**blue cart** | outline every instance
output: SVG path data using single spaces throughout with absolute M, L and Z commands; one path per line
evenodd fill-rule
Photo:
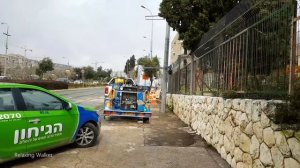
M 148 122 L 150 117 L 151 117 L 150 103 L 148 101 L 148 91 L 136 86 L 131 86 L 123 85 L 118 87 L 114 87 L 109 94 L 105 97 L 104 106 L 104 117 L 107 121 L 108 120 L 112 117 L 133 117 L 145 121 L 143 122 Z

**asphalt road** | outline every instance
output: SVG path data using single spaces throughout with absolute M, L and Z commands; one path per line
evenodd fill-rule
M 45 152 L 46 156 L 38 158 L 25 158 L 12 161 L 0 167 L 37 168 L 70 168 L 74 167 L 79 168 L 83 167 L 86 168 L 141 168 L 145 167 L 150 168 L 198 168 L 202 167 L 209 168 L 225 168 L 230 167 L 211 146 L 207 144 L 201 137 L 197 135 L 186 125 L 182 122 L 172 112 L 162 113 L 159 112 L 158 106 L 151 107 L 153 115 L 150 120 L 150 123 L 142 124 L 133 119 L 116 119 L 109 121 L 102 120 L 102 125 L 99 140 L 96 146 L 88 148 L 76 148 L 72 145 L 69 145 Z M 97 109 L 101 109 L 103 102 L 103 88 L 90 88 L 86 89 L 57 91 L 57 93 L 62 95 L 74 102 L 90 106 Z
M 76 89 L 64 90 L 60 90 L 54 91 L 57 93 L 74 102 L 75 103 L 80 104 L 84 106 L 88 106 L 94 108 L 98 110 L 102 108 L 103 107 L 104 95 L 104 88 L 102 87 L 96 87 L 94 88 L 84 88 Z

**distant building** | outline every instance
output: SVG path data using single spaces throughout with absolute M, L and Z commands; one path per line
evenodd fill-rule
M 7 74 L 5 75 L 9 76 L 18 77 L 18 75 L 19 73 L 22 77 L 27 76 L 24 74 L 20 74 L 21 72 L 23 73 L 21 70 L 26 69 L 29 71 L 27 73 L 32 73 L 36 72 L 33 70 L 38 67 L 39 62 L 40 61 L 27 58 L 22 55 L 18 54 L 7 54 L 9 55 L 0 54 L 0 69 L 2 76 L 4 72 L 4 68 L 6 65 Z M 66 65 L 62 64 L 54 63 L 54 70 L 59 71 L 64 71 L 68 69 L 70 69 L 73 67 Z M 19 70 L 21 71 L 19 72 L 15 72 L 13 71 Z M 29 70 L 28 69 L 31 69 L 31 71 Z M 5 61 L 6 58 L 6 63 Z
M 2 72 L 6 64 L 6 69 L 19 67 L 21 68 L 37 66 L 38 65 L 38 61 L 29 59 L 21 55 L 17 54 L 12 54 L 6 55 L 0 54 L 0 62 L 1 70 Z M 5 64 L 5 60 L 6 58 L 6 62 Z
M 175 63 L 177 60 L 179 55 L 180 55 L 184 54 L 183 41 L 181 40 L 179 40 L 179 34 L 177 33 L 173 39 L 171 45 L 171 64 Z

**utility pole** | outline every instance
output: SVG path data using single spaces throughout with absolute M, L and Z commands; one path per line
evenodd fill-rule
M 27 50 L 28 51 L 32 52 L 34 50 L 23 47 L 20 47 L 23 49 L 24 49 L 24 56 L 26 57 Z
M 151 33 L 150 48 L 150 59 L 152 59 L 152 55 L 153 45 L 153 20 L 151 20 Z M 145 9 L 150 13 L 150 17 L 154 17 L 154 15 L 153 15 L 151 10 L 146 7 L 142 5 L 140 6 Z
M 161 107 L 160 111 L 163 113 L 165 113 L 166 101 L 167 85 L 167 69 L 168 65 L 169 49 L 170 33 L 170 27 L 168 23 L 166 21 L 166 30 L 165 43 L 164 60 L 163 70 L 162 85 L 161 91 L 162 91 L 161 103 Z
M 170 32 L 170 27 L 166 20 L 166 29 L 165 44 L 164 59 L 163 72 L 162 81 L 161 92 L 162 90 L 161 104 L 160 111 L 163 113 L 165 113 L 166 109 L 165 110 L 166 105 L 166 101 L 167 85 L 167 72 L 168 64 L 169 50 Z M 152 15 L 152 13 L 151 12 L 151 16 L 145 16 L 146 20 L 165 20 L 156 15 Z
M 8 37 L 11 36 L 8 32 L 9 28 L 8 24 L 4 22 L 0 23 L 3 25 L 6 24 L 7 28 L 6 33 L 2 33 L 5 35 L 6 35 L 6 42 L 5 46 L 6 50 L 5 54 L 6 56 L 5 55 L 4 68 L 4 76 L 6 76 L 6 72 L 7 68 L 6 65 L 7 67 L 6 63 L 7 65 L 7 59 L 8 45 Z

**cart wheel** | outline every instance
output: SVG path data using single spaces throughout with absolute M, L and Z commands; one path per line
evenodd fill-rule
M 143 118 L 143 123 L 149 123 L 149 118 Z
M 104 116 L 104 118 L 106 121 L 110 121 L 111 119 L 111 117 L 109 116 Z

